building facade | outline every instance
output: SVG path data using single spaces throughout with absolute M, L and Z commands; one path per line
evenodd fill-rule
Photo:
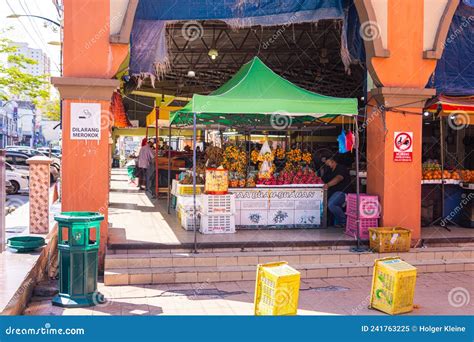
M 9 45 L 17 47 L 17 51 L 12 54 L 17 55 L 22 55 L 26 57 L 36 61 L 36 64 L 26 64 L 23 71 L 34 76 L 50 75 L 51 71 L 51 64 L 50 59 L 46 53 L 43 50 L 29 47 L 27 43 L 19 42 L 13 42 Z

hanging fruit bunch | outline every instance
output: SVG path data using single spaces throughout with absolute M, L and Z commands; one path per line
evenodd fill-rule
M 285 151 L 279 144 L 275 150 L 274 149 L 274 154 L 275 158 L 280 160 L 284 159 L 286 154 L 285 155 Z
M 223 152 L 221 148 L 214 146 L 211 145 L 206 148 L 205 154 L 206 156 L 206 166 L 209 168 L 216 168 L 220 167 L 223 163 Z
M 302 160 L 306 165 L 310 165 L 312 161 L 312 154 L 310 152 L 306 151 L 302 154 Z
M 259 160 L 259 153 L 257 149 L 253 149 L 255 150 L 252 150 L 250 158 L 252 163 L 255 164 L 257 164 Z
M 225 149 L 223 155 L 223 166 L 230 171 L 237 172 L 238 174 L 245 175 L 246 171 L 247 161 L 247 154 L 245 150 L 240 148 L 235 145 L 228 145 Z
M 286 153 L 286 161 L 285 168 L 283 168 L 287 171 L 295 171 L 300 165 L 301 160 L 302 162 L 302 153 L 300 149 L 299 148 L 296 148 L 292 149 Z

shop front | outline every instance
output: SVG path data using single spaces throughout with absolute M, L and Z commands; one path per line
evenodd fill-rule
M 307 165 L 301 159 L 309 143 L 326 150 L 328 140 L 335 137 L 321 133 L 333 127 L 361 136 L 364 170 L 352 167 L 358 188 L 361 171 L 367 171 L 366 193 L 377 196 L 381 210 L 378 226 L 405 226 L 411 230 L 413 240 L 421 239 L 423 109 L 436 90 L 425 87 L 442 55 L 449 25 L 459 2 L 441 3 L 428 7 L 421 1 L 391 1 L 388 5 L 374 7 L 370 1 L 356 1 L 348 7 L 340 1 L 292 3 L 287 6 L 260 6 L 253 2 L 243 2 L 243 7 L 230 8 L 222 2 L 212 11 L 200 11 L 208 6 L 205 1 L 183 2 L 181 10 L 169 11 L 170 1 L 160 7 L 153 0 L 129 1 L 120 14 L 107 1 L 79 4 L 72 0 L 65 0 L 64 55 L 64 76 L 52 82 L 59 88 L 63 102 L 63 132 L 71 130 L 72 105 L 76 103 L 99 103 L 101 117 L 109 115 L 111 94 L 116 90 L 135 101 L 126 102 L 126 112 L 146 116 L 149 112 L 134 111 L 144 92 L 150 93 L 155 101 L 150 105 L 156 109 L 155 125 L 144 124 L 139 127 L 152 127 L 146 135 L 155 137 L 157 145 L 162 138 L 171 143 L 184 135 L 192 150 L 185 155 L 188 165 L 174 164 L 170 153 L 156 158 L 156 173 L 167 172 L 163 190 L 169 194 L 169 205 L 159 200 L 152 205 L 145 201 L 141 205 L 143 212 L 154 211 L 170 224 L 180 226 L 174 215 L 165 213 L 173 205 L 172 184 L 176 174 L 190 177 L 187 186 L 193 189 L 185 201 L 191 201 L 195 217 L 199 203 L 199 178 L 206 173 L 205 145 L 211 141 L 224 152 L 229 143 L 246 152 L 245 174 L 238 172 L 241 165 L 223 166 L 228 172 L 227 193 L 235 199 L 234 218 L 237 233 L 223 236 L 201 236 L 184 230 L 167 232 L 166 239 L 190 242 L 215 240 L 222 243 L 245 235 L 246 242 L 252 242 L 252 228 L 271 232 L 287 227 L 302 240 L 317 242 L 322 227 L 327 226 L 327 195 L 321 181 L 312 175 L 320 168 Z M 116 205 L 109 197 L 112 124 L 105 119 L 97 141 L 75 140 L 66 134 L 63 138 L 63 210 L 102 211 L 106 216 L 101 228 L 101 258 L 103 262 L 109 230 L 108 218 L 109 206 Z M 256 78 L 242 87 L 252 56 L 257 56 L 273 69 L 260 84 Z M 379 35 L 365 37 L 345 26 L 350 21 L 356 29 L 365 23 L 377 24 Z M 168 123 L 160 121 L 160 110 L 169 106 L 181 108 L 171 113 Z M 285 165 L 278 165 L 277 145 L 284 146 Z M 300 169 L 285 169 L 287 160 L 296 156 Z M 253 164 L 251 154 L 255 149 L 259 156 L 265 142 L 269 149 Z M 168 103 L 168 96 L 193 99 L 188 103 Z M 290 127 L 276 127 L 275 118 L 291 119 Z M 101 18 L 123 18 L 103 27 Z M 141 241 L 132 228 L 126 241 Z M 124 75 L 122 66 L 129 52 L 128 75 Z M 264 162 L 275 168 L 271 173 L 261 172 Z M 339 236 L 328 234 L 333 244 L 344 235 L 339 229 Z M 398 158 L 394 159 L 394 142 L 400 141 Z M 79 22 L 73 14 L 81 11 L 88 14 Z M 280 230 L 287 244 L 291 240 L 286 231 Z M 217 140 L 206 135 L 208 131 L 217 132 Z M 354 58 L 356 49 L 363 52 L 360 59 Z M 411 150 L 406 150 L 406 140 L 412 140 Z M 111 228 L 118 237 L 120 227 Z M 272 83 L 276 78 L 282 87 L 277 87 Z M 197 150 L 198 141 L 203 145 L 201 152 Z M 397 140 L 396 133 L 412 133 L 403 135 Z M 408 27 L 405 22 L 421 24 Z M 74 175 L 79 167 L 82 176 Z M 162 183 L 157 180 L 158 194 Z M 368 73 L 373 83 L 366 82 Z

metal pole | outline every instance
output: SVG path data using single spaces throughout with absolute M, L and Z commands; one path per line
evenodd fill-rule
M 197 117 L 196 119 L 196 114 L 194 111 L 193 116 L 193 216 L 194 244 L 194 253 L 197 253 L 197 221 L 196 200 L 196 165 L 197 161 L 196 150 L 196 125 Z
M 441 212 L 441 226 L 445 228 L 446 230 L 451 231 L 451 229 L 446 225 L 451 224 L 456 225 L 453 221 L 448 218 L 447 220 L 445 217 L 445 189 L 444 166 L 444 130 L 442 116 L 441 114 L 439 115 L 440 121 L 440 150 L 441 178 L 441 203 L 442 207 Z
M 158 127 L 158 122 L 160 109 L 158 108 L 157 107 L 155 118 L 155 145 L 156 143 L 155 152 L 155 195 L 158 200 L 159 194 L 159 170 L 158 153 L 159 139 L 158 141 L 159 136 Z
M 442 207 L 441 209 L 442 223 L 445 217 L 444 213 L 445 201 L 445 189 L 444 182 L 445 184 L 444 173 L 444 136 L 443 124 L 442 115 L 439 115 L 440 125 L 440 150 L 441 182 L 441 201 Z
M 35 108 L 33 112 L 32 125 L 32 134 L 30 142 L 30 147 L 33 148 L 35 147 L 35 143 L 36 125 L 36 111 Z
M 360 199 L 359 166 L 359 137 L 357 118 L 356 121 L 356 134 L 355 138 L 356 142 L 356 152 L 355 150 L 356 156 L 356 201 L 357 209 L 356 213 L 357 235 L 357 248 L 360 249 L 360 214 L 359 205 Z
M 170 148 L 168 150 L 168 197 L 167 210 L 168 214 L 170 214 L 171 194 L 170 195 L 171 187 L 171 123 L 169 126 L 168 137 L 169 135 L 169 144 Z
M 357 247 L 352 249 L 353 252 L 361 252 L 367 250 L 361 246 L 360 241 L 360 183 L 359 168 L 360 170 L 359 163 L 359 134 L 358 123 L 358 119 L 356 116 L 355 123 L 355 152 L 356 156 L 355 160 L 356 168 L 356 209 L 357 207 L 356 214 L 356 218 L 357 232 L 356 236 L 357 240 Z

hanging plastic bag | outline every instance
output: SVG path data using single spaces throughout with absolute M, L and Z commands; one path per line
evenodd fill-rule
M 339 153 L 345 153 L 347 152 L 346 143 L 346 135 L 344 129 L 342 129 L 341 134 L 337 137 L 339 148 Z
M 354 144 L 355 137 L 351 130 L 349 130 L 346 134 L 346 149 L 348 152 L 352 152 Z

